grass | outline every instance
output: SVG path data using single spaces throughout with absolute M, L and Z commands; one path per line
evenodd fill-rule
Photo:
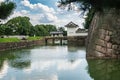
M 28 37 L 27 40 L 38 40 L 42 39 L 42 37 Z
M 17 38 L 0 38 L 0 43 L 11 42 L 20 42 L 21 40 Z M 39 40 L 43 38 L 41 37 L 28 37 L 27 40 L 30 41 L 35 40 Z
M 0 38 L 0 43 L 9 42 L 20 42 L 21 40 L 17 38 Z

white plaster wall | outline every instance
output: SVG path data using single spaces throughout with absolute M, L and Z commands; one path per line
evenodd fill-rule
M 28 38 L 30 36 L 18 35 L 13 35 L 11 36 L 7 36 L 5 37 L 12 38 L 18 38 L 19 39 Z
M 77 29 L 78 28 L 67 28 L 67 36 L 73 36 L 77 33 L 75 33 Z
M 87 33 L 77 33 L 73 36 L 87 36 L 89 34 Z
M 87 33 L 76 33 L 76 30 L 79 28 L 67 28 L 67 36 L 87 36 L 89 34 Z

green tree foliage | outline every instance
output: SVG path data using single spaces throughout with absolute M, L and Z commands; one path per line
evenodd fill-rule
M 42 25 L 44 24 L 33 26 L 30 22 L 30 18 L 28 17 L 19 17 L 21 16 L 10 19 L 6 24 L 1 24 L 0 27 L 0 35 L 24 35 L 35 36 L 33 35 L 40 36 L 46 36 L 50 35 L 51 30 L 52 31 L 56 31 L 56 29 L 57 31 L 56 26 L 52 25 Z
M 13 30 L 9 27 L 3 24 L 1 24 L 0 27 L 0 36 L 5 35 L 13 35 Z
M 32 24 L 30 23 L 30 19 L 27 17 L 22 17 L 18 16 L 20 17 L 16 17 L 10 20 L 6 23 L 6 26 L 9 26 L 7 27 L 12 29 L 12 33 L 10 34 L 24 35 L 31 35 L 31 32 L 30 34 L 31 30 L 34 30 L 30 28 L 32 28 Z
M 59 27 L 58 30 L 59 31 L 63 32 L 63 36 L 67 36 L 67 30 L 66 32 L 64 27 Z
M 49 33 L 52 31 L 56 31 L 57 30 L 55 25 L 46 25 L 46 28 Z
M 115 1 L 111 0 L 61 0 L 59 1 L 60 5 L 59 3 L 58 7 L 69 5 L 69 7 L 72 7 L 70 5 L 72 4 L 70 3 L 79 4 L 79 8 L 85 11 L 85 10 L 89 10 L 89 9 L 93 8 L 97 11 L 100 11 L 106 8 L 113 8 L 120 9 L 120 5 L 118 4 L 120 4 L 120 0 L 113 0 Z M 70 9 L 72 8 L 68 8 Z
M 86 16 L 85 21 L 84 28 L 87 29 L 88 29 L 92 20 L 95 13 L 95 11 L 92 7 L 92 10 L 91 8 L 87 14 L 87 18 Z
M 87 18 L 85 20 L 85 26 L 84 27 L 88 29 L 93 17 L 95 12 L 103 12 L 104 9 L 108 9 L 115 8 L 117 12 L 120 8 L 120 4 L 119 6 L 120 2 L 120 0 L 60 0 L 59 3 L 58 7 L 62 7 L 63 8 L 67 6 L 70 11 L 72 8 L 73 8 L 71 3 L 75 4 L 79 9 L 83 10 L 83 12 L 88 11 L 87 16 Z
M 0 19 L 5 19 L 11 14 L 13 10 L 16 6 L 15 3 L 11 2 L 7 0 L 4 2 L 0 3 Z
M 57 31 L 56 26 L 52 25 L 45 25 L 41 24 L 43 25 L 37 25 L 34 27 L 35 31 L 35 35 L 38 36 L 47 36 L 51 34 L 48 34 L 52 31 L 56 31 L 56 29 Z
M 38 36 L 43 36 L 47 35 L 47 31 L 45 29 L 43 25 L 36 25 L 35 28 L 35 35 Z
M 5 34 L 5 25 L 1 24 L 0 25 L 0 36 Z

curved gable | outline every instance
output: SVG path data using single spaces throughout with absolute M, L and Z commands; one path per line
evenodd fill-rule
M 65 26 L 65 27 L 70 28 L 74 28 L 79 27 L 79 26 L 71 21 L 72 22 L 70 22 L 66 25 Z

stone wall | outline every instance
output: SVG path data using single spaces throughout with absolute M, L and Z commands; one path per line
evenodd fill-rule
M 85 46 L 87 36 L 71 36 L 69 37 L 68 38 L 68 46 Z
M 119 12 L 114 9 L 110 9 L 112 10 L 106 10 L 102 12 L 104 13 L 96 13 L 92 21 L 89 31 L 88 39 L 87 44 L 87 58 L 120 58 L 120 12 Z
M 27 41 L 15 42 L 1 43 L 0 44 L 0 51 L 10 50 L 13 49 L 17 49 L 27 47 L 35 46 L 40 45 L 44 45 L 44 40 L 36 40 L 32 41 Z

